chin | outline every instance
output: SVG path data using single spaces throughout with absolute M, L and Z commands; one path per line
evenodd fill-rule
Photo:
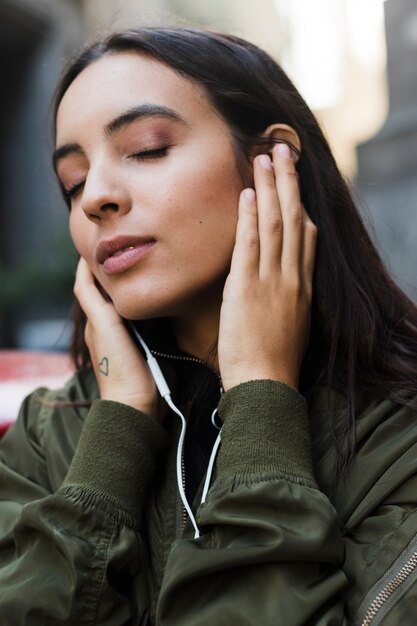
M 158 312 L 153 309 L 146 307 L 140 307 L 132 305 L 126 304 L 119 306 L 115 304 L 115 308 L 121 317 L 127 320 L 134 321 L 141 320 L 152 319 L 159 316 Z
M 141 304 L 139 305 L 137 299 L 136 301 L 131 298 L 127 299 L 114 297 L 112 300 L 115 307 L 120 316 L 125 319 L 130 321 L 147 320 L 162 317 L 168 317 L 173 315 L 174 313 L 171 306 L 167 305 L 164 306 L 160 301 L 156 302 L 150 298 L 140 298 Z

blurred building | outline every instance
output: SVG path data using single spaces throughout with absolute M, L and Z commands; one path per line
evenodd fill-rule
M 281 62 L 319 118 L 344 173 L 353 180 L 357 171 L 356 144 L 360 143 L 358 176 L 362 193 L 375 217 L 377 235 L 388 258 L 393 258 L 401 250 L 400 266 L 415 265 L 409 226 L 417 193 L 414 162 L 409 159 L 407 167 L 408 187 L 403 184 L 404 167 L 393 168 L 394 142 L 390 159 L 374 144 L 363 145 L 383 127 L 388 102 L 385 69 L 385 45 L 383 37 L 383 0 L 262 0 L 261 4 L 248 0 L 143 0 L 0 0 L 1 79 L 5 96 L 1 101 L 0 195 L 0 346 L 35 345 L 59 344 L 62 339 L 62 320 L 68 317 L 75 259 L 67 233 L 67 212 L 56 186 L 50 165 L 51 142 L 49 104 L 63 62 L 86 40 L 98 32 L 142 24 L 193 24 L 236 33 L 262 46 Z M 397 71 L 404 59 L 395 24 L 402 14 L 408 41 L 416 41 L 413 0 L 386 0 L 387 15 L 394 25 L 388 31 L 390 75 L 394 80 L 390 88 L 391 113 L 396 109 L 394 128 L 403 115 L 413 118 L 414 92 L 411 86 L 414 76 L 412 69 Z M 395 221 L 396 235 L 392 240 L 379 233 L 379 225 Z M 400 228 L 399 217 L 404 216 L 403 204 L 408 206 L 407 219 Z M 400 78 L 410 88 L 399 90 Z M 407 282 L 413 281 L 412 271 L 407 273 Z M 410 68 L 415 66 L 409 48 Z M 382 168 L 391 170 L 390 179 Z M 407 129 L 402 140 L 407 144 Z M 410 143 L 408 150 L 416 152 Z
M 387 0 L 385 4 L 385 17 L 388 63 L 389 111 L 384 125 L 374 138 L 359 147 L 358 185 L 366 200 L 371 215 L 376 238 L 382 255 L 393 275 L 411 297 L 417 301 L 417 94 L 417 5 L 415 0 Z
M 50 164 L 51 139 L 49 129 L 49 111 L 51 96 L 63 61 L 84 38 L 85 34 L 80 16 L 78 3 L 52 0 L 0 0 L 0 40 L 2 97 L 0 103 L 1 114 L 0 187 L 0 346 L 13 346 L 17 342 L 19 327 L 29 319 L 62 317 L 67 314 L 69 303 L 68 288 L 65 292 L 65 279 L 68 275 L 68 257 L 71 253 L 64 229 L 67 216 L 54 181 Z M 59 343 L 58 335 L 52 339 L 53 343 Z

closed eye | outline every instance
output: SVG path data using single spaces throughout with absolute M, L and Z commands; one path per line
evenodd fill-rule
M 64 194 L 66 198 L 70 199 L 74 198 L 81 189 L 83 186 L 85 181 L 81 181 L 68 189 L 64 189 Z
M 160 146 L 162 147 L 151 149 L 146 150 L 136 153 L 132 154 L 130 158 L 140 160 L 144 160 L 158 158 L 166 156 L 169 146 Z
M 162 146 L 162 147 L 151 149 L 146 150 L 133 154 L 129 157 L 138 160 L 143 160 L 160 158 L 167 155 L 168 150 L 169 146 Z M 85 181 L 81 181 L 68 189 L 64 189 L 64 194 L 67 199 L 73 199 L 83 187 Z

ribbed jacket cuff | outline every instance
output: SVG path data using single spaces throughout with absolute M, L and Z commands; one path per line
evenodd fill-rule
M 305 398 L 296 390 L 283 383 L 269 380 L 255 380 L 234 387 L 223 395 L 220 401 L 218 411 L 223 422 L 222 441 L 217 461 L 217 477 L 224 478 L 239 474 L 251 474 L 255 472 L 279 472 L 314 481 L 313 475 L 307 406 Z
M 79 486 L 100 497 L 104 498 L 115 506 L 139 519 L 141 517 L 143 504 L 149 482 L 154 473 L 158 454 L 168 446 L 169 440 L 167 433 L 155 420 L 129 406 L 116 402 L 105 400 L 94 400 L 85 422 L 74 457 L 62 487 Z

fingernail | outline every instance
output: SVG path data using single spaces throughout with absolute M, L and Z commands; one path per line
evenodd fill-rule
M 281 157 L 288 158 L 292 160 L 292 153 L 289 146 L 285 143 L 281 143 L 279 144 L 278 145 L 277 150 Z
M 267 155 L 260 155 L 259 158 L 259 162 L 261 166 L 265 169 L 271 170 L 272 169 L 272 165 L 270 157 Z
M 248 188 L 244 190 L 244 196 L 247 201 L 251 202 L 255 200 L 255 192 L 252 188 Z

